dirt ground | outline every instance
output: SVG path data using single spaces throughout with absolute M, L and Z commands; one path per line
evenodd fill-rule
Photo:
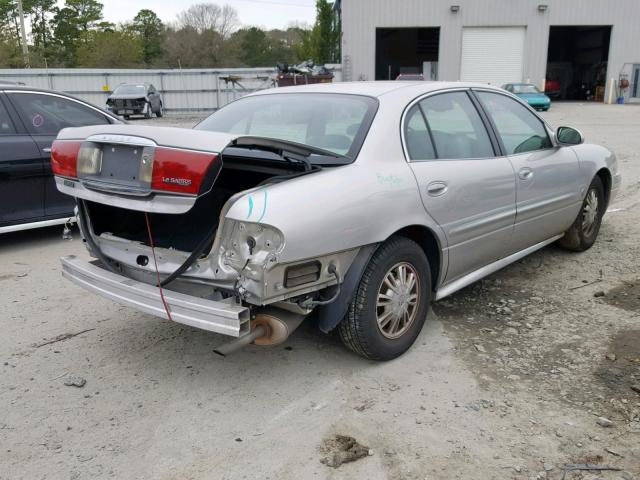
M 344 349 L 336 338 L 322 334 L 304 324 L 285 345 L 267 350 L 252 346 L 223 360 L 212 352 L 224 337 L 163 321 L 89 294 L 61 278 L 58 257 L 68 254 L 87 255 L 76 231 L 73 241 L 61 240 L 61 227 L 0 236 L 0 479 L 421 479 L 640 479 L 640 107 L 572 103 L 555 105 L 545 116 L 556 126 L 567 124 L 581 129 L 589 141 L 603 144 L 617 152 L 625 185 L 606 216 L 597 244 L 587 253 L 573 254 L 549 247 L 436 304 L 421 335 L 409 354 L 384 364 L 365 361 Z M 621 470 L 563 472 L 566 464 L 594 464 Z M 343 454 L 330 451 L 333 446 L 357 452 L 350 463 L 342 463 Z M 168 118 L 153 123 L 192 125 L 196 119 Z

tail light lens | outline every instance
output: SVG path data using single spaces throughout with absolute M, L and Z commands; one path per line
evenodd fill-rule
M 65 141 L 57 140 L 53 142 L 51 149 L 51 165 L 54 176 L 77 178 L 77 165 L 78 153 L 81 147 L 81 142 L 73 141 Z
M 155 190 L 195 195 L 199 193 L 210 167 L 218 156 L 212 153 L 179 150 L 159 147 L 155 149 L 153 161 L 151 188 Z

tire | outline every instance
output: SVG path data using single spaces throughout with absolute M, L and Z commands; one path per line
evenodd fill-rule
M 155 113 L 156 117 L 160 118 L 163 117 L 163 106 L 164 105 L 160 104 L 158 109 Z
M 604 188 L 600 178 L 596 176 L 591 183 L 588 190 L 580 210 L 574 222 L 566 232 L 564 237 L 558 241 L 558 245 L 570 251 L 582 252 L 590 248 L 595 242 L 597 238 L 606 206 Z M 590 213 L 594 211 L 594 198 L 595 200 L 595 213 Z M 590 214 L 590 219 L 586 217 Z
M 147 103 L 141 113 L 143 113 L 145 119 L 149 119 L 152 118 L 152 108 L 150 103 Z
M 432 295 L 430 265 L 424 252 L 418 244 L 404 237 L 392 237 L 376 250 L 364 272 L 345 317 L 338 326 L 338 332 L 343 344 L 356 353 L 368 359 L 380 361 L 391 360 L 405 353 L 416 340 L 425 322 Z M 416 295 L 415 304 L 405 303 L 407 310 L 406 315 L 396 316 L 392 306 L 402 305 L 394 302 L 393 297 L 400 298 L 389 288 L 390 284 L 385 282 L 393 271 L 397 280 L 402 274 L 402 267 L 404 267 L 406 281 L 405 286 L 410 285 L 411 272 L 415 275 L 416 281 L 412 289 L 406 289 L 402 292 L 410 301 L 412 295 Z M 379 294 L 384 305 L 378 306 Z

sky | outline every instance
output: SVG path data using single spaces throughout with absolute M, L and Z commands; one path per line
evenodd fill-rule
M 313 24 L 315 16 L 315 0 L 100 0 L 104 7 L 103 12 L 105 20 L 115 23 L 131 20 L 139 10 L 145 8 L 153 10 L 165 23 L 173 22 L 179 12 L 186 9 L 191 5 L 197 3 L 216 3 L 220 5 L 228 4 L 237 10 L 240 21 L 243 25 L 258 26 L 270 29 L 285 27 L 295 22 Z M 60 5 L 65 3 L 59 0 Z

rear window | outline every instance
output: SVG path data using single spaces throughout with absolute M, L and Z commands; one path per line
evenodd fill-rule
M 360 148 L 375 114 L 378 103 L 374 98 L 356 95 L 337 94 L 294 93 L 290 94 L 272 94 L 246 97 L 232 103 L 216 112 L 195 127 L 196 129 L 278 139 L 312 146 L 354 159 Z

